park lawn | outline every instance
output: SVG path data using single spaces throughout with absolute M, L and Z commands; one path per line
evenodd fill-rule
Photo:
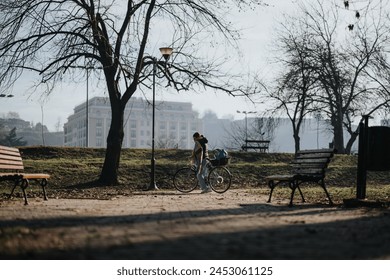
M 126 149 L 122 151 L 119 173 L 120 184 L 116 186 L 99 186 L 96 181 L 98 178 L 104 161 L 105 149 L 89 148 L 57 147 L 20 147 L 26 172 L 43 172 L 51 175 L 47 189 L 49 197 L 72 198 L 90 198 L 105 199 L 117 195 L 129 195 L 140 190 L 149 184 L 151 151 L 147 149 Z M 289 169 L 288 163 L 292 160 L 293 154 L 281 153 L 230 152 L 231 160 L 228 167 L 232 174 L 232 188 L 251 188 L 257 195 L 270 193 L 263 177 L 268 175 L 286 173 Z M 329 166 L 326 179 L 328 189 L 335 203 L 342 203 L 343 199 L 356 198 L 356 183 L 357 155 L 335 155 Z M 172 183 L 172 177 L 178 168 L 188 165 L 191 150 L 167 149 L 157 149 L 156 154 L 156 181 L 161 192 L 174 190 Z M 368 172 L 367 181 L 367 198 L 371 200 L 390 201 L 390 172 Z M 326 196 L 320 186 L 313 187 L 303 184 L 302 189 L 306 199 L 311 202 L 326 202 Z M 12 182 L 0 182 L 1 199 L 5 199 L 12 188 Z M 288 199 L 291 191 L 287 188 L 276 188 L 273 197 L 284 198 Z M 40 196 L 40 189 L 38 185 L 32 184 L 28 191 L 29 196 Z M 15 195 L 21 197 L 21 191 L 17 189 Z

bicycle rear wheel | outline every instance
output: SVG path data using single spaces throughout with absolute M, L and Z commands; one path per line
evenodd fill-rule
M 187 193 L 193 191 L 197 186 L 198 182 L 196 177 L 196 173 L 188 167 L 186 167 L 179 169 L 175 174 L 173 180 L 174 185 L 177 190 L 181 192 Z
M 213 168 L 210 171 L 208 178 L 208 183 L 212 190 L 218 193 L 223 193 L 227 191 L 230 188 L 231 184 L 231 175 L 230 171 L 226 168 L 222 166 L 217 166 Z

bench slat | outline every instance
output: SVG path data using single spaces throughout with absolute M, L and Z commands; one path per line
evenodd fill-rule
M 325 159 L 329 161 L 330 161 L 331 157 L 329 155 L 317 154 L 315 155 L 307 155 L 301 156 L 296 158 L 295 160 L 306 160 L 304 159 L 310 160 L 314 160 L 312 161 L 318 160 Z
M 298 155 L 303 154 L 316 154 L 321 153 L 332 154 L 332 155 L 334 154 L 334 150 L 332 149 L 311 149 L 307 150 L 299 150 L 297 153 Z
M 268 181 L 273 180 L 290 180 L 294 179 L 295 175 L 291 174 L 290 175 L 284 174 L 279 174 L 275 175 L 267 176 L 266 178 Z
M 329 163 L 330 159 L 328 158 L 300 158 L 292 161 L 293 164 L 308 163 L 326 164 Z
M 23 165 L 16 165 L 4 164 L 0 163 L 0 169 L 7 170 L 24 170 L 24 169 Z
M 0 151 L 0 158 L 6 158 L 4 159 L 11 158 L 21 158 L 21 154 L 19 153 L 12 152 L 8 152 Z
M 305 175 L 320 176 L 324 176 L 325 174 L 324 169 L 303 169 L 299 170 L 294 170 L 294 172 L 292 173 L 299 175 Z
M 23 162 L 22 159 L 23 158 L 18 157 L 20 158 L 11 157 L 7 157 L 5 158 L 0 158 L 0 162 L 9 163 L 19 163 Z
M 14 152 L 19 153 L 19 149 L 14 147 L 0 146 L 0 153 L 1 151 Z
M 21 176 L 20 174 L 16 173 L 0 173 L 0 180 L 4 180 L 13 179 L 20 178 Z
M 290 166 L 292 167 L 296 167 L 300 168 L 298 167 L 306 168 L 311 166 L 320 167 L 327 167 L 328 165 L 328 163 L 314 162 L 306 162 L 302 163 L 291 163 Z
M 21 173 L 21 175 L 22 175 L 24 179 L 46 179 L 50 178 L 50 175 L 48 174 L 39 173 L 33 174 L 29 174 Z
M 13 159 L 0 159 L 0 164 L 11 165 L 19 165 L 23 166 L 23 161 L 20 159 L 17 160 Z
M 327 165 L 317 164 L 306 164 L 302 165 L 303 164 L 299 165 L 291 165 L 293 171 L 294 170 L 325 170 L 327 167 Z
M 21 157 L 20 153 L 10 152 L 8 152 L 0 151 L 0 158 L 21 158 Z

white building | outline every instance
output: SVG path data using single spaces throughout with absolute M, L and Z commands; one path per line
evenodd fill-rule
M 390 127 L 390 119 L 382 119 L 381 122 L 380 126 L 381 125 L 382 126 L 386 126 Z
M 187 102 L 178 102 L 156 101 L 155 114 L 155 144 L 156 148 L 176 148 L 189 149 L 193 147 L 193 143 L 192 136 L 194 132 L 203 130 L 203 124 L 198 113 L 192 109 L 192 104 Z M 86 102 L 75 107 L 74 114 L 68 117 L 68 121 L 64 125 L 64 146 L 71 146 L 105 147 L 107 137 L 111 122 L 111 110 L 108 97 L 94 97 L 88 101 L 88 136 L 86 132 L 87 120 Z M 151 103 L 141 98 L 133 98 L 130 99 L 126 107 L 124 115 L 124 131 L 125 135 L 122 148 L 150 148 L 152 137 L 152 107 Z M 88 145 L 85 144 L 88 137 Z

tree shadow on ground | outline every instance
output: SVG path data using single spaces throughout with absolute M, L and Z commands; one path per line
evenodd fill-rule
M 184 259 L 386 259 L 390 258 L 390 222 L 388 210 L 380 211 L 378 215 L 370 217 L 365 217 L 321 223 L 291 223 L 278 226 L 273 226 L 254 228 L 233 228 L 227 232 L 211 233 L 199 233 L 160 240 L 133 242 L 131 237 L 125 232 L 113 234 L 115 237 L 102 233 L 98 230 L 107 227 L 120 229 L 133 228 L 142 228 L 149 223 L 195 223 L 201 218 L 212 218 L 216 220 L 224 218 L 235 219 L 247 218 L 248 214 L 261 218 L 267 215 L 280 218 L 290 215 L 297 215 L 294 208 L 264 204 L 241 204 L 239 208 L 229 208 L 214 210 L 206 210 L 165 212 L 137 215 L 88 216 L 76 217 L 59 217 L 29 220 L 0 220 L 1 234 L 3 241 L 19 237 L 12 235 L 6 236 L 6 233 L 17 233 L 20 228 L 27 229 L 32 232 L 38 232 L 62 228 L 66 231 L 75 227 L 94 228 L 94 235 L 87 238 L 98 238 L 98 242 L 84 243 L 79 246 L 68 247 L 64 245 L 59 248 L 44 248 L 37 250 L 26 250 L 22 248 L 15 253 L 1 250 L 0 259 Z M 331 215 L 336 212 L 350 211 L 342 208 L 319 208 L 315 205 L 305 205 L 299 208 L 299 215 Z M 23 235 L 18 242 L 23 242 Z

